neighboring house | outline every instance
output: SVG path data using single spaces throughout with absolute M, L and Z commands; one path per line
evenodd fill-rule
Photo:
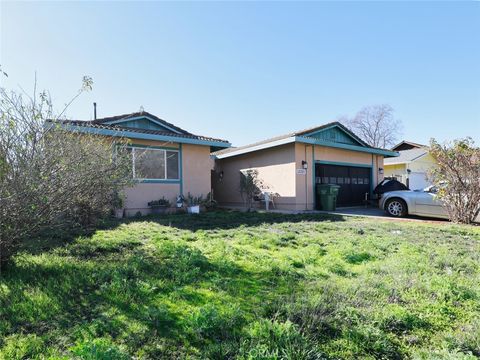
M 374 188 L 383 178 L 384 157 L 393 157 L 399 155 L 394 151 L 376 148 L 368 145 L 340 123 L 335 122 L 277 137 L 242 147 L 225 149 L 212 154 L 215 158 L 215 172 L 212 179 L 215 198 L 223 206 L 243 206 L 244 202 L 239 191 L 240 175 L 248 169 L 257 169 L 260 178 L 268 187 L 267 191 L 280 195 L 275 201 L 276 208 L 292 210 L 314 210 L 318 202 L 315 195 L 316 183 L 336 184 L 340 186 L 337 202 L 338 206 L 349 206 L 363 204 L 366 197 L 370 198 Z
M 164 197 L 174 204 L 177 195 L 190 193 L 195 196 L 201 195 L 206 196 L 211 190 L 211 174 L 214 164 L 210 156 L 210 152 L 229 147 L 230 143 L 223 140 L 192 134 L 147 112 L 139 112 L 130 114 L 116 116 L 88 121 L 61 121 L 62 127 L 68 130 L 83 133 L 90 133 L 113 137 L 121 137 L 129 140 L 133 164 L 133 176 L 139 182 L 131 188 L 125 190 L 126 199 L 125 203 L 126 215 L 130 216 L 140 212 L 144 214 L 149 212 L 148 202 Z M 139 173 L 143 175 L 142 179 L 137 177 Z
M 432 184 L 427 180 L 427 174 L 435 165 L 435 161 L 429 153 L 426 145 L 419 144 L 407 141 L 403 141 L 391 149 L 394 151 L 398 151 L 400 155 L 398 157 L 394 158 L 385 159 L 384 166 L 384 176 L 387 177 L 394 178 L 408 186 L 412 190 L 424 188 Z

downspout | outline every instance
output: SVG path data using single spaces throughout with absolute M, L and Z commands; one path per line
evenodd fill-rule
M 311 210 L 316 210 L 316 175 L 315 156 L 315 146 L 313 143 L 312 148 L 312 191 L 313 209 Z
M 378 175 L 377 171 L 378 165 L 378 157 L 375 157 L 375 167 L 374 164 L 374 156 L 375 155 L 371 154 L 371 162 L 372 164 L 370 176 L 370 199 L 372 199 L 373 194 L 374 182 L 374 180 L 377 185 L 378 183 Z M 377 177 L 377 181 L 375 181 L 375 177 Z
M 306 199 L 305 208 L 306 212 L 308 209 L 308 172 L 308 166 L 307 164 L 307 169 L 305 169 L 306 173 L 305 174 L 305 201 Z M 304 154 L 305 163 L 307 160 L 307 145 L 305 145 L 304 149 L 305 151 L 305 156 Z

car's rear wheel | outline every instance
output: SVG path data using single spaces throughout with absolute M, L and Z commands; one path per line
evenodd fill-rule
M 389 200 L 388 200 L 385 206 L 385 210 L 390 216 L 395 217 L 403 217 L 407 215 L 407 205 L 404 200 L 398 198 L 394 198 Z

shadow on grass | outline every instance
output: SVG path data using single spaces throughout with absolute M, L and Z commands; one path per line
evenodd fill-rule
M 288 214 L 270 213 L 230 211 L 218 210 L 219 211 L 208 212 L 197 215 L 182 214 L 161 216 L 147 216 L 139 219 L 156 222 L 163 225 L 167 225 L 181 229 L 194 231 L 201 230 L 224 230 L 233 229 L 241 227 L 251 227 L 266 224 L 275 224 L 289 222 L 289 223 L 310 222 L 319 222 L 323 221 L 334 222 L 346 221 L 342 215 L 324 214 Z M 135 219 L 129 219 L 125 222 L 135 221 Z
M 128 224 L 140 221 L 150 221 L 163 225 L 185 230 L 195 231 L 200 230 L 227 230 L 242 227 L 251 227 L 266 224 L 276 224 L 288 222 L 294 223 L 305 222 L 337 222 L 346 221 L 342 215 L 324 214 L 287 214 L 217 210 L 196 215 L 186 214 L 158 215 L 151 215 L 135 217 L 120 220 L 112 218 L 101 221 L 94 228 L 84 229 L 77 227 L 73 227 L 61 230 L 57 229 L 46 229 L 35 237 L 24 243 L 20 251 L 35 255 L 45 252 L 72 242 L 79 237 L 91 237 L 96 231 L 103 230 L 113 230 L 123 224 Z
M 229 261 L 212 262 L 197 249 L 171 241 L 161 242 L 157 248 L 146 248 L 140 243 L 126 247 L 120 247 L 118 251 L 96 254 L 92 239 L 71 245 L 40 258 L 17 258 L 0 281 L 0 333 L 2 337 L 17 333 L 33 333 L 53 341 L 58 334 L 69 334 L 71 343 L 87 335 L 95 338 L 107 336 L 125 342 L 130 349 L 137 349 L 156 341 L 166 342 L 167 351 L 185 343 L 201 346 L 212 341 L 236 341 L 241 328 L 260 301 L 267 302 L 281 288 L 294 281 L 294 274 L 285 274 L 280 278 L 276 272 L 252 273 Z M 93 257 L 85 256 L 91 249 Z

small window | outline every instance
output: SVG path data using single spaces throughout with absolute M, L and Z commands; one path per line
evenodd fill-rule
M 351 178 L 351 183 L 353 184 L 357 184 L 357 178 Z
M 350 184 L 351 180 L 350 177 L 345 177 L 344 180 L 345 185 L 346 184 Z
M 369 178 L 364 178 L 364 184 L 369 184 Z
M 358 180 L 358 184 L 363 184 L 363 178 L 358 178 L 357 182 Z
M 344 182 L 344 178 L 342 177 L 338 177 L 337 180 L 337 184 L 343 184 Z
M 337 178 L 335 177 L 330 177 L 330 179 L 329 183 L 332 184 L 336 184 L 336 182 Z
M 328 184 L 329 182 L 328 177 L 322 177 L 322 183 L 324 184 Z

